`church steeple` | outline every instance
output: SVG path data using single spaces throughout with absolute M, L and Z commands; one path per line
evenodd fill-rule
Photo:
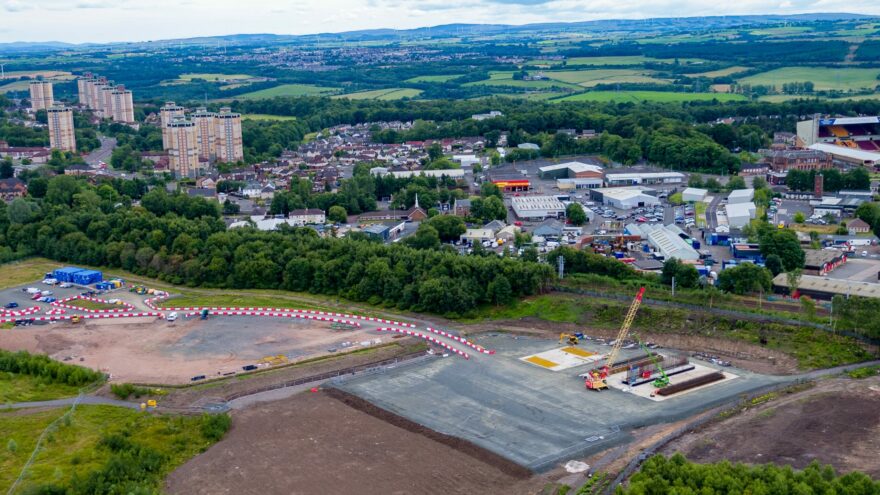
M 416 193 L 415 197 L 415 201 L 414 208 L 416 209 L 420 208 L 418 198 L 418 194 Z

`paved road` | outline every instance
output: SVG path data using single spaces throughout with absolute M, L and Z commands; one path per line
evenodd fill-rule
M 45 401 L 21 402 L 0 406 L 0 409 L 6 408 L 15 409 L 45 407 L 58 407 L 69 406 L 78 401 L 76 396 L 69 398 Z M 111 405 L 133 409 L 140 409 L 140 404 L 90 395 L 82 397 L 78 403 L 89 405 Z
M 116 138 L 102 137 L 100 138 L 101 147 L 93 151 L 85 156 L 85 160 L 88 165 L 92 167 L 97 167 L 100 162 L 104 162 L 109 166 L 111 154 L 118 144 Z
M 712 201 L 707 208 L 706 213 L 707 230 L 710 232 L 715 232 L 716 227 L 718 226 L 716 212 L 721 202 L 722 198 L 721 194 L 719 193 L 714 196 Z

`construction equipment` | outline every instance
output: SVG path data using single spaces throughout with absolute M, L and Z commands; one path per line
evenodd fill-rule
M 660 374 L 660 376 L 652 382 L 653 386 L 657 388 L 662 388 L 668 386 L 670 382 L 670 380 L 663 369 L 659 360 L 657 354 L 651 353 L 649 349 L 645 346 L 643 342 L 639 341 L 640 347 L 645 351 L 652 363 Z M 651 372 L 647 372 L 649 376 L 642 376 L 645 378 L 650 378 Z
M 637 294 L 628 311 L 615 341 L 611 351 L 608 355 L 606 363 L 603 367 L 591 370 L 585 378 L 585 387 L 590 390 L 600 391 L 607 388 L 606 380 L 617 356 L 622 346 L 636 315 L 641 303 L 645 290 L 643 286 Z
M 71 321 L 72 324 L 76 324 L 80 322 L 81 320 L 79 316 L 73 316 L 70 321 Z
M 560 333 L 559 342 L 561 344 L 566 343 L 570 345 L 574 346 L 579 344 L 579 340 L 578 336 L 574 334 L 564 333 Z

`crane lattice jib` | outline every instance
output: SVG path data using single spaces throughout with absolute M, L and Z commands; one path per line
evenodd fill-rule
M 641 303 L 645 288 L 641 287 L 630 307 L 621 327 L 616 340 L 607 360 L 605 367 L 609 373 L 614 362 L 620 350 L 634 320 Z

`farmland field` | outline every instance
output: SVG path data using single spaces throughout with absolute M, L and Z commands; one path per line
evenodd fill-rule
M 573 89 L 581 89 L 576 85 L 560 81 L 548 80 L 526 81 L 513 79 L 513 72 L 492 72 L 489 80 L 478 81 L 467 83 L 463 86 L 475 86 L 479 85 L 492 86 L 506 86 L 522 88 L 539 89 L 543 89 L 555 87 L 565 87 Z
M 239 95 L 235 98 L 246 99 L 262 99 L 287 96 L 289 97 L 325 95 L 338 92 L 338 88 L 324 87 L 305 84 L 283 84 L 283 85 Z
M 29 83 L 28 79 L 23 81 L 18 81 L 9 83 L 4 85 L 0 85 L 0 93 L 4 93 L 12 91 L 29 91 Z
M 292 120 L 296 120 L 296 117 L 290 116 L 285 116 L 262 114 L 246 114 L 242 115 L 242 120 L 269 120 L 273 121 Z
M 343 98 L 365 100 L 365 99 L 388 100 L 395 100 L 405 98 L 414 98 L 421 94 L 421 90 L 409 88 L 392 88 L 388 89 L 372 90 L 333 96 L 336 98 Z
M 652 77 L 650 72 L 642 70 L 622 69 L 601 69 L 597 70 L 569 71 L 548 71 L 543 74 L 554 80 L 572 84 L 576 84 L 582 87 L 591 87 L 601 84 L 628 83 L 646 83 L 665 84 L 669 81 Z
M 750 67 L 740 66 L 735 66 L 707 72 L 693 74 L 694 77 L 700 76 L 701 77 L 712 78 L 729 76 L 735 74 L 739 73 L 744 72 L 751 69 Z
M 813 31 L 813 28 L 808 26 L 786 26 L 784 27 L 776 27 L 752 30 L 749 34 L 756 36 L 768 37 L 779 36 L 788 36 L 801 34 L 806 32 Z
M 642 101 L 665 102 L 708 101 L 716 99 L 721 102 L 734 101 L 743 101 L 747 98 L 738 94 L 712 93 L 686 93 L 651 91 L 591 91 L 570 96 L 552 101 L 556 102 L 569 101 L 627 102 L 628 101 L 637 102 Z
M 775 85 L 780 88 L 783 83 L 812 81 L 816 90 L 836 90 L 845 91 L 850 90 L 871 89 L 877 86 L 880 82 L 877 78 L 880 73 L 880 69 L 856 68 L 806 67 L 785 67 L 747 77 L 739 80 L 739 84 L 762 85 Z
M 452 74 L 450 75 L 429 75 L 419 76 L 405 80 L 404 82 L 416 83 L 431 82 L 441 83 L 445 82 L 461 77 L 461 74 Z

